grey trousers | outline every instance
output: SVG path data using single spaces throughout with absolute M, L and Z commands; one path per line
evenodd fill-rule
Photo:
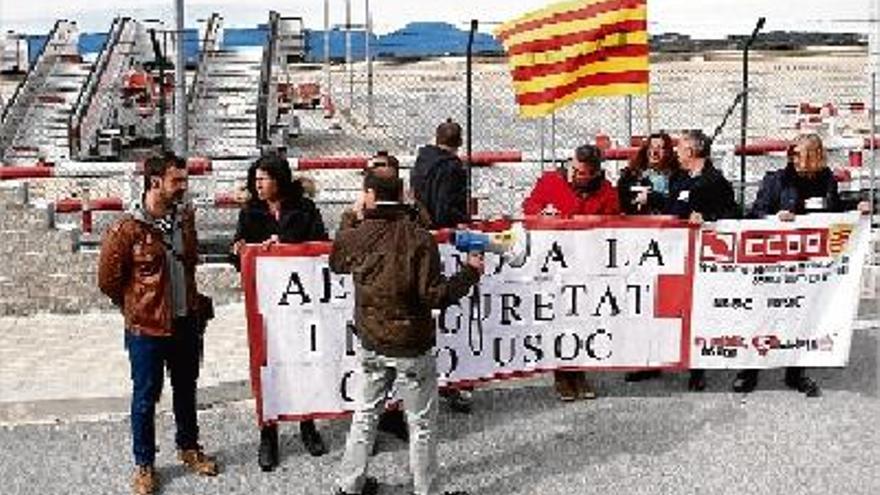
M 415 495 L 434 495 L 438 493 L 435 477 L 436 469 L 436 439 L 434 431 L 437 419 L 438 398 L 436 370 L 436 359 L 431 353 L 415 358 L 394 358 L 384 356 L 364 349 L 360 362 L 363 375 L 363 387 L 355 393 L 356 403 L 342 463 L 339 484 L 344 493 L 359 494 L 362 490 L 368 467 L 369 455 L 376 437 L 378 418 L 383 409 L 387 393 L 396 384 L 399 397 L 403 400 L 410 431 L 410 470 L 412 474 Z

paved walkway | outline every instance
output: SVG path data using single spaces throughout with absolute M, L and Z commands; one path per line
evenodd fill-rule
M 129 365 L 123 345 L 123 322 L 118 312 L 75 315 L 44 314 L 30 317 L 0 318 L 0 424 L 11 424 L 78 419 L 128 413 L 130 388 Z M 205 353 L 199 384 L 202 405 L 250 398 L 249 377 L 249 356 L 243 303 L 217 307 L 215 320 L 210 323 L 205 337 Z M 858 321 L 857 328 L 865 329 L 880 326 L 874 318 Z M 171 394 L 163 394 L 163 407 L 168 406 Z M 874 332 L 861 332 L 870 335 Z
M 120 412 L 128 409 L 126 399 L 130 393 L 129 363 L 123 345 L 123 320 L 118 312 L 75 315 L 44 314 L 31 317 L 0 318 L 0 423 L 59 419 L 105 412 Z M 208 390 L 219 389 L 219 394 L 229 396 L 230 384 L 235 391 L 233 397 L 249 395 L 249 389 L 243 385 L 248 379 L 248 347 L 243 303 L 217 307 L 216 317 L 208 326 L 205 341 L 205 355 L 198 385 Z

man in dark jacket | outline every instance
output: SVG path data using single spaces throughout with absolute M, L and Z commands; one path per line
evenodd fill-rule
M 831 170 L 827 167 L 824 147 L 821 138 L 813 133 L 799 137 L 794 147 L 789 153 L 789 162 L 783 170 L 768 172 L 764 177 L 755 202 L 749 213 L 752 218 L 762 218 L 769 215 L 776 215 L 781 221 L 793 221 L 797 215 L 821 212 L 838 212 L 844 210 L 838 192 L 838 186 Z M 785 375 L 785 385 L 810 397 L 819 397 L 822 393 L 817 383 L 805 375 L 805 369 L 801 367 L 787 367 Z M 748 393 L 757 387 L 759 370 L 755 369 L 747 369 L 739 372 L 733 384 L 733 390 L 737 392 Z
M 483 269 L 482 256 L 471 255 L 459 273 L 448 279 L 442 275 L 439 251 L 432 234 L 412 219 L 409 207 L 402 204 L 403 183 L 388 166 L 367 171 L 364 181 L 364 219 L 357 226 L 338 232 L 328 263 L 335 273 L 352 273 L 356 296 L 355 323 L 363 349 L 360 358 L 363 376 L 342 463 L 339 494 L 371 494 L 377 491 L 377 480 L 366 477 L 370 449 L 375 439 L 378 416 L 389 388 L 397 380 L 410 426 L 410 470 L 413 476 L 414 492 L 418 495 L 436 495 L 436 442 L 437 390 L 436 359 L 432 351 L 436 338 L 435 322 L 430 310 L 443 308 L 462 299 L 478 281 Z
M 456 153 L 462 144 L 462 127 L 457 123 L 449 119 L 437 127 L 435 134 L 436 145 L 427 145 L 420 149 L 410 177 L 410 185 L 416 207 L 430 219 L 430 229 L 454 228 L 470 222 L 468 211 L 468 185 L 467 170 Z M 442 388 L 441 394 L 448 402 L 453 411 L 467 414 L 471 412 L 472 404 L 470 389 L 458 389 Z
M 462 127 L 450 119 L 438 126 L 436 130 L 436 145 L 426 145 L 420 149 L 410 178 L 410 185 L 414 195 L 414 199 L 426 209 L 432 220 L 433 228 L 452 228 L 470 221 L 468 213 L 467 196 L 468 181 L 465 166 L 456 154 L 462 143 Z
M 669 184 L 669 198 L 665 213 L 698 223 L 715 221 L 720 219 L 737 217 L 737 205 L 735 201 L 732 185 L 714 165 L 711 160 L 711 140 L 702 132 L 698 130 L 685 133 L 680 139 L 676 151 L 679 161 L 688 175 Z
M 727 218 L 736 218 L 737 208 L 732 187 L 719 170 L 714 167 L 711 161 L 711 140 L 700 130 L 686 132 L 680 139 L 676 151 L 680 165 L 687 172 L 687 176 L 670 183 L 666 213 L 678 216 L 695 224 Z M 688 387 L 690 391 L 701 391 L 705 389 L 705 370 L 691 369 Z

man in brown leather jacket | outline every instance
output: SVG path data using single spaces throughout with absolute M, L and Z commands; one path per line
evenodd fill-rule
M 378 484 L 374 478 L 367 477 L 368 455 L 375 439 L 377 422 L 388 390 L 396 381 L 406 410 L 410 431 L 410 470 L 413 475 L 414 493 L 418 495 L 436 495 L 436 435 L 433 431 L 436 421 L 438 396 L 437 392 L 436 359 L 433 353 L 436 337 L 435 322 L 430 310 L 446 307 L 464 297 L 478 281 L 483 269 L 482 256 L 472 254 L 460 271 L 448 279 L 442 275 L 439 251 L 432 234 L 423 228 L 412 218 L 411 209 L 402 203 L 403 185 L 392 167 L 375 167 L 367 171 L 364 181 L 363 221 L 338 233 L 330 257 L 330 267 L 336 273 L 352 273 L 355 289 L 355 324 L 363 349 L 360 360 L 363 382 L 359 391 L 341 469 L 339 494 L 375 494 Z
M 204 454 L 198 443 L 198 428 L 196 410 L 196 388 L 201 350 L 201 326 L 204 322 L 202 300 L 196 289 L 197 241 L 193 209 L 180 206 L 187 187 L 186 161 L 171 154 L 149 158 L 144 165 L 144 199 L 109 229 L 102 242 L 98 272 L 99 287 L 123 313 L 125 322 L 125 345 L 130 359 L 132 386 L 131 421 L 133 448 L 136 467 L 132 482 L 135 495 L 150 495 L 158 489 L 158 476 L 153 466 L 155 457 L 155 404 L 160 397 L 166 364 L 170 371 L 179 461 L 200 475 L 214 476 L 219 471 L 216 462 Z

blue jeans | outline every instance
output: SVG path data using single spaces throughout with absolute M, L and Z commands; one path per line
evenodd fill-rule
M 125 346 L 129 356 L 133 388 L 131 406 L 131 423 L 134 458 L 138 466 L 152 466 L 155 458 L 155 405 L 159 400 L 163 386 L 165 366 L 169 369 L 173 394 L 173 407 L 176 425 L 176 444 L 179 449 L 197 448 L 198 442 L 198 429 L 196 409 L 196 384 L 199 372 L 202 337 L 192 318 L 179 318 L 174 321 L 174 334 L 170 337 L 156 337 L 137 335 L 125 331 Z

